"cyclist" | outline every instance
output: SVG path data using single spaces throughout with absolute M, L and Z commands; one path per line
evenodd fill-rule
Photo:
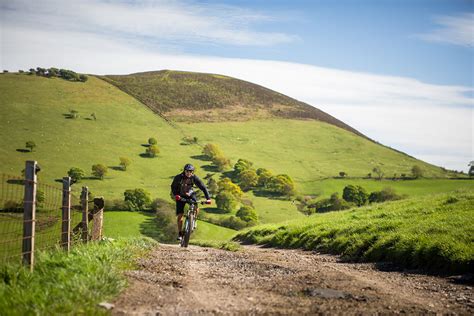
M 175 198 L 176 202 L 176 211 L 178 231 L 179 232 L 177 240 L 179 240 L 183 237 L 182 227 L 184 210 L 185 202 L 181 201 L 180 202 L 181 198 L 197 200 L 196 194 L 193 190 L 194 183 L 204 193 L 206 200 L 206 204 L 210 204 L 211 202 L 210 196 L 208 191 L 201 179 L 194 174 L 195 169 L 192 164 L 186 164 L 183 169 L 183 172 L 175 176 L 173 180 L 171 185 L 171 189 L 172 193 Z M 196 218 L 199 212 L 199 207 L 196 210 Z

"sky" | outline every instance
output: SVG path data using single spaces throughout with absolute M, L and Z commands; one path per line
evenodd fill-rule
M 244 0 L 240 1 L 154 0 L 0 0 L 0 68 L 11 71 L 26 70 L 40 66 L 70 69 L 80 73 L 103 74 L 122 74 L 167 69 L 224 74 L 262 85 L 314 106 L 345 122 L 374 140 L 428 162 L 452 170 L 467 171 L 469 162 L 474 160 L 474 83 L 474 0 L 287 0 Z

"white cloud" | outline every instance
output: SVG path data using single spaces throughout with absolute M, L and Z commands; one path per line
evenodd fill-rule
M 85 73 L 104 74 L 124 74 L 143 71 L 167 69 L 217 73 L 231 76 L 259 84 L 315 106 L 347 123 L 373 139 L 426 161 L 452 169 L 467 170 L 467 162 L 474 160 L 473 143 L 474 136 L 473 125 L 473 87 L 431 85 L 409 78 L 385 76 L 339 70 L 285 62 L 170 54 L 165 54 L 158 50 L 152 51 L 142 48 L 125 36 L 112 36 L 105 32 L 97 34 L 86 29 L 65 27 L 52 29 L 48 26 L 31 26 L 25 23 L 2 23 L 2 56 L 0 68 L 12 70 L 27 69 L 38 66 L 66 68 Z M 141 1 L 142 6 L 166 3 L 154 1 Z M 106 19 L 105 25 L 115 24 L 113 20 Z M 83 3 L 97 5 L 96 1 Z
M 474 13 L 466 13 L 455 16 L 439 16 L 434 19 L 436 23 L 441 27 L 431 32 L 432 33 L 418 35 L 419 38 L 427 41 L 440 42 L 464 46 L 470 47 L 474 47 Z
M 52 30 L 76 31 L 80 30 L 103 34 L 113 34 L 124 39 L 132 39 L 157 43 L 169 41 L 176 42 L 210 43 L 231 45 L 268 46 L 294 41 L 297 37 L 293 35 L 275 32 L 261 32 L 250 29 L 255 23 L 273 22 L 275 18 L 251 11 L 232 6 L 212 5 L 200 5 L 179 1 L 167 1 L 163 0 L 124 2 L 105 2 L 98 0 L 65 1 L 59 0 L 17 0 L 3 5 L 4 17 L 9 25 L 17 27 L 34 22 L 36 27 Z

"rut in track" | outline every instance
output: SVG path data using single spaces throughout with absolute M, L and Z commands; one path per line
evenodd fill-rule
M 338 262 L 337 257 L 298 250 L 281 250 L 248 246 L 244 246 L 242 251 L 234 252 L 191 246 L 187 249 L 172 245 L 160 245 L 146 258 L 142 258 L 139 263 L 140 270 L 126 272 L 131 285 L 113 302 L 115 306 L 112 313 L 116 315 L 197 314 L 305 314 L 322 313 L 326 314 L 393 313 L 428 314 L 433 313 L 474 314 L 474 299 L 472 286 L 456 284 L 445 278 L 397 272 L 385 272 L 378 270 L 371 264 L 354 264 Z

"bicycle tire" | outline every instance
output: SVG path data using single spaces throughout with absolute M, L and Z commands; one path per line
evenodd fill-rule
M 186 231 L 188 224 L 188 219 L 186 216 L 184 223 L 183 222 L 184 228 L 183 233 L 180 241 L 180 245 L 181 247 L 185 247 L 184 242 L 185 231 Z
M 184 247 L 187 247 L 189 243 L 190 237 L 192 231 L 193 219 L 194 217 L 192 213 L 191 213 L 187 219 L 185 228 L 185 232 L 183 240 Z

